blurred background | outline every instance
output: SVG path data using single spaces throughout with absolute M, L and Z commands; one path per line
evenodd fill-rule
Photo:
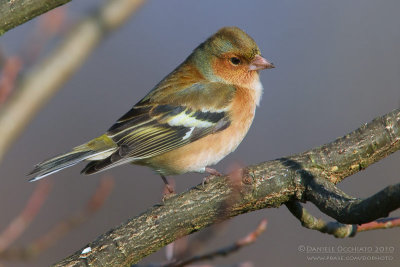
M 123 26 L 100 44 L 83 65 L 50 101 L 42 108 L 5 156 L 0 166 L 0 229 L 5 228 L 11 220 L 21 212 L 38 183 L 27 183 L 26 175 L 36 163 L 100 135 L 157 83 L 187 57 L 196 46 L 221 27 L 234 25 L 243 29 L 256 40 L 264 56 L 275 64 L 277 68 L 261 72 L 264 95 L 249 133 L 237 150 L 215 167 L 220 171 L 225 172 L 234 164 L 246 165 L 253 164 L 300 152 L 326 143 L 355 129 L 361 125 L 400 106 L 400 2 L 396 0 L 377 1 L 371 0 L 336 1 L 320 0 L 245 1 L 185 1 L 171 0 L 167 1 L 149 1 Z M 277 209 L 267 209 L 239 216 L 226 223 L 223 231 L 209 232 L 216 236 L 208 242 L 204 252 L 230 244 L 254 229 L 262 218 L 268 219 L 268 228 L 256 243 L 224 258 L 211 263 L 226 265 L 243 262 L 251 262 L 256 266 L 336 266 L 375 265 L 400 266 L 399 228 L 360 233 L 353 238 L 337 239 L 332 236 L 306 229 L 283 206 Z M 163 183 L 160 178 L 145 167 L 125 165 L 91 177 L 78 174 L 85 165 L 78 165 L 46 178 L 54 182 L 48 198 L 26 232 L 13 245 L 23 247 L 42 235 L 59 222 L 67 219 L 83 208 L 94 193 L 103 176 L 112 176 L 115 184 L 111 194 L 99 211 L 33 260 L 28 262 L 2 261 L 5 266 L 46 266 L 69 255 L 111 228 L 142 212 L 160 201 Z M 389 185 L 399 182 L 400 153 L 396 153 L 339 184 L 340 188 L 349 194 L 358 197 L 367 197 Z M 377 256 L 391 256 L 383 260 L 307 260 L 310 255 L 297 250 L 301 245 L 315 247 L 394 247 L 394 253 L 382 253 Z M 39 19 L 35 19 L 0 36 L 0 46 L 6 55 L 17 55 L 30 44 Z M 73 23 L 99 5 L 99 1 L 87 0 L 67 3 L 67 25 Z M 175 177 L 177 191 L 181 192 L 201 182 L 202 174 L 187 174 Z M 142 264 L 165 261 L 165 249 L 144 259 Z M 329 220 L 311 205 L 306 205 L 316 215 Z M 55 38 L 46 49 L 51 50 L 61 39 Z M 400 216 L 399 210 L 390 216 Z

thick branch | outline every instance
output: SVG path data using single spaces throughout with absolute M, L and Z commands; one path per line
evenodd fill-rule
M 294 155 L 282 160 L 289 159 L 288 166 L 296 165 L 294 167 L 306 170 L 315 177 L 320 177 L 330 181 L 335 184 L 339 183 L 343 179 L 352 175 L 398 150 L 400 146 L 400 111 L 397 109 L 384 116 L 379 117 L 348 134 L 332 142 L 298 155 Z
M 67 3 L 72 0 L 17 0 L 13 1 L 7 0 L 0 0 L 0 36 L 4 34 L 7 31 L 32 19 L 50 10 Z
M 177 239 L 206 227 L 218 221 L 252 210 L 268 207 L 276 207 L 287 201 L 298 189 L 294 183 L 290 183 L 290 179 L 272 179 L 265 181 L 261 172 L 253 168 L 253 177 L 237 191 L 234 191 L 236 187 L 231 185 L 227 177 L 217 177 L 204 186 L 200 185 L 186 192 L 170 198 L 162 204 L 153 207 L 144 213 L 102 236 L 97 240 L 78 251 L 72 256 L 57 264 L 56 266 L 98 266 L 106 263 L 110 266 L 129 266 L 149 254 Z M 90 247 L 90 253 L 81 254 L 86 247 Z
M 304 194 L 306 188 L 310 188 L 310 177 L 320 177 L 330 180 L 333 166 L 349 166 L 347 161 L 362 162 L 364 168 L 392 153 L 400 148 L 400 110 L 396 110 L 331 143 L 300 154 L 251 166 L 243 170 L 239 181 L 225 177 L 215 178 L 203 188 L 201 185 L 169 199 L 161 205 L 152 207 L 144 213 L 134 218 L 105 234 L 61 262 L 55 266 L 95 266 L 103 264 L 129 266 L 169 243 L 183 236 L 199 230 L 221 220 L 254 210 L 271 207 L 277 207 L 291 200 L 303 200 L 312 196 Z M 335 174 L 342 178 L 363 168 L 354 168 L 350 164 L 349 169 L 334 167 Z M 355 200 L 341 192 L 336 188 L 331 188 L 333 194 L 344 200 L 353 201 Z M 349 148 L 356 152 L 357 158 L 352 158 L 350 154 L 344 152 Z M 369 138 L 370 146 L 366 140 L 366 134 L 371 134 Z M 377 211 L 378 216 L 386 215 L 386 211 L 382 214 Z M 360 203 L 361 212 L 366 212 Z M 340 218 L 340 214 L 330 214 L 334 216 Z M 377 209 L 367 211 L 373 214 Z M 400 206 L 399 202 L 395 200 L 395 205 Z M 372 204 L 373 200 L 364 200 Z M 385 190 L 382 194 L 389 192 Z
M 330 182 L 316 177 L 306 182 L 307 184 L 304 196 L 306 200 L 310 201 L 320 209 L 324 213 L 339 221 L 337 222 L 348 224 L 360 224 L 370 222 L 383 217 L 387 217 L 390 212 L 400 207 L 400 183 L 398 184 L 389 186 L 372 196 L 365 199 L 360 199 L 350 198 L 342 192 Z

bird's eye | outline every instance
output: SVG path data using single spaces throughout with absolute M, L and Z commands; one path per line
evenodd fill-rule
M 232 57 L 231 59 L 230 57 L 230 62 L 235 65 L 239 65 L 241 62 L 241 60 L 240 59 L 236 57 Z

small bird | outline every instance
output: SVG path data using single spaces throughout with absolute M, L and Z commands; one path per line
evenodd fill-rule
M 263 87 L 259 78 L 259 70 L 273 68 L 275 66 L 263 58 L 255 41 L 238 27 L 224 27 L 198 46 L 187 59 L 161 81 L 141 100 L 135 105 L 102 135 L 65 153 L 37 164 L 29 175 L 34 175 L 29 181 L 35 181 L 83 161 L 90 161 L 80 173 L 93 174 L 126 163 L 148 166 L 160 175 L 166 184 L 166 176 L 192 172 L 209 173 L 215 175 L 219 174 L 216 170 L 209 167 L 216 164 L 227 155 L 236 149 L 248 131 L 255 114 L 255 110 L 261 99 Z

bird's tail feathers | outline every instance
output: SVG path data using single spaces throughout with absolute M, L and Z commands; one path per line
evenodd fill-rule
M 98 160 L 103 159 L 107 157 L 111 154 L 118 148 L 111 138 L 106 135 L 103 135 L 82 145 L 76 147 L 70 152 L 63 154 L 61 154 L 55 157 L 42 162 L 36 165 L 33 171 L 32 171 L 27 175 L 33 175 L 35 176 L 28 181 L 36 181 L 61 170 L 79 163 L 85 160 Z

